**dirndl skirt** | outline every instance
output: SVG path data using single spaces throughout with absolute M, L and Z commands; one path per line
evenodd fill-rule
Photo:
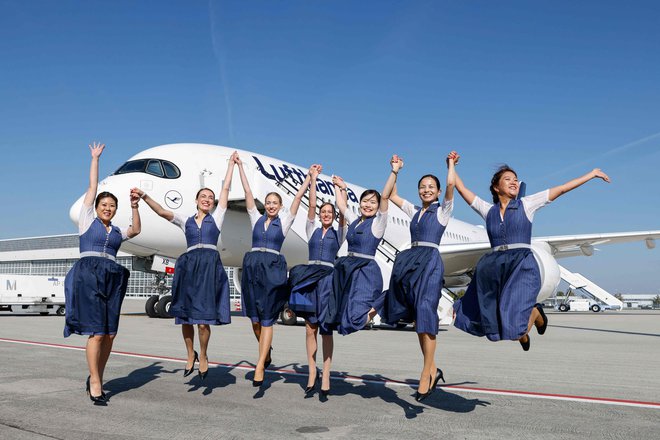
M 332 292 L 333 272 L 333 267 L 316 264 L 299 265 L 292 268 L 289 273 L 289 284 L 291 293 L 289 299 L 289 308 L 298 315 L 302 317 L 312 324 L 319 324 L 321 335 L 327 335 L 332 334 L 332 328 L 327 328 L 324 322 L 325 317 L 327 313 L 329 298 Z
M 381 317 L 384 322 L 394 325 L 400 320 L 408 322 L 415 322 L 416 332 L 437 335 L 439 328 L 439 322 L 437 310 L 442 291 L 444 266 L 438 250 L 430 247 L 418 246 L 405 250 L 397 255 L 390 280 L 389 290 L 386 292 L 385 303 Z
M 113 335 L 117 333 L 122 302 L 124 298 L 130 273 L 127 269 L 114 261 L 101 257 L 83 257 L 77 261 L 65 277 L 65 318 L 64 337 L 68 337 L 73 333 L 84 335 Z
M 476 336 L 486 336 L 490 341 L 509 340 L 517 340 L 527 332 L 528 321 L 541 287 L 541 278 L 539 268 L 531 250 L 524 248 L 493 252 L 483 256 L 477 264 L 474 276 L 464 296 L 453 304 L 456 315 L 454 326 Z
M 287 280 L 287 267 L 284 255 L 258 251 L 252 251 L 245 254 L 242 267 L 241 290 L 244 316 L 250 317 L 253 323 L 259 323 L 263 326 L 273 326 L 289 297 L 289 292 Z
M 231 323 L 230 308 L 229 281 L 217 250 L 204 248 L 198 248 L 185 253 L 177 258 L 172 286 L 172 301 L 169 312 L 175 319 L 175 324 L 200 324 L 221 325 Z
M 328 310 L 324 322 L 329 329 L 335 326 L 340 334 L 345 335 L 350 334 L 362 329 L 366 323 L 367 314 L 372 307 L 377 310 L 382 308 L 384 296 L 381 271 L 375 260 L 368 259 L 352 256 L 346 256 L 338 259 L 335 265 L 333 276 L 333 290 L 328 302 Z

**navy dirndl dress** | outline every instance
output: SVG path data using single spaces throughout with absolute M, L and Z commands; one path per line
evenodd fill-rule
M 82 335 L 112 335 L 117 334 L 121 307 L 126 291 L 130 272 L 115 261 L 117 252 L 122 242 L 126 237 L 126 231 L 112 225 L 109 232 L 99 218 L 94 218 L 94 207 L 83 205 L 79 220 L 80 237 L 79 246 L 81 257 L 74 265 L 65 277 L 65 324 L 63 333 L 65 338 L 74 333 Z
M 248 212 L 253 223 L 252 250 L 245 254 L 242 265 L 241 292 L 244 316 L 250 317 L 251 321 L 266 327 L 271 326 L 275 323 L 287 300 L 289 295 L 287 280 L 287 264 L 285 258 L 280 252 L 285 236 L 294 218 L 286 215 L 284 220 L 279 216 L 273 219 L 266 230 L 265 225 L 267 215 L 260 215 L 256 208 Z
M 476 336 L 486 336 L 490 341 L 509 340 L 517 340 L 527 333 L 528 321 L 541 287 L 541 277 L 539 268 L 531 249 L 532 220 L 533 212 L 548 203 L 548 190 L 517 200 L 510 201 L 502 219 L 500 215 L 500 204 L 491 205 L 477 197 L 471 206 L 486 219 L 486 228 L 493 251 L 483 256 L 477 264 L 474 275 L 464 296 L 453 305 L 456 313 L 455 326 L 460 329 Z
M 231 323 L 230 308 L 229 282 L 217 248 L 221 227 L 226 209 L 217 207 L 213 214 L 205 216 L 199 227 L 195 220 L 195 216 L 186 218 L 176 214 L 172 222 L 181 228 L 185 233 L 187 245 L 187 252 L 181 255 L 176 261 L 174 277 L 172 284 L 172 301 L 169 312 L 175 319 L 175 324 L 193 324 L 222 325 Z
M 340 258 L 336 261 L 333 278 L 333 290 L 328 302 L 328 311 L 324 320 L 325 324 L 329 328 L 337 326 L 338 332 L 343 335 L 351 334 L 365 327 L 367 314 L 372 307 L 377 310 L 381 309 L 384 300 L 383 283 L 381 271 L 374 257 L 382 236 L 375 236 L 372 230 L 372 226 L 377 216 L 379 222 L 386 224 L 387 220 L 387 213 L 380 213 L 361 222 L 356 218 L 349 219 L 352 213 L 347 210 L 347 219 L 350 223 L 347 231 L 348 255 Z
M 324 322 L 328 307 L 328 303 L 332 290 L 332 285 L 335 257 L 343 241 L 338 232 L 333 228 L 329 228 L 324 235 L 322 227 L 313 229 L 310 237 L 308 235 L 309 264 L 295 266 L 289 272 L 289 284 L 291 293 L 289 299 L 289 308 L 312 324 L 319 324 L 321 335 L 327 335 L 332 334 L 332 328 L 328 328 Z M 315 222 L 311 221 L 311 227 L 313 228 Z
M 402 210 L 412 217 L 410 224 L 411 238 L 411 248 L 403 251 L 397 255 L 391 275 L 389 289 L 386 293 L 385 303 L 381 317 L 384 322 L 394 325 L 400 320 L 407 322 L 415 322 L 416 332 L 437 335 L 439 328 L 437 310 L 442 291 L 444 267 L 438 247 L 452 212 L 453 200 L 443 202 L 442 210 L 437 202 L 430 205 L 420 217 L 421 208 L 417 208 L 405 200 Z

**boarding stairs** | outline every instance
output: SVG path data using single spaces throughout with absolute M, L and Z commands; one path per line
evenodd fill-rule
M 559 264 L 561 278 L 569 284 L 571 291 L 580 290 L 597 301 L 605 304 L 609 306 L 613 309 L 621 310 L 623 306 L 623 302 L 602 288 L 580 274 L 572 272 Z

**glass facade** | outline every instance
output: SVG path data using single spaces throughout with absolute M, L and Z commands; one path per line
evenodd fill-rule
M 0 274 L 33 275 L 40 275 L 64 277 L 75 263 L 77 259 L 45 259 L 43 260 L 19 261 L 0 261 Z M 17 250 L 44 250 L 64 247 L 68 248 L 73 247 L 78 248 L 78 235 L 61 236 L 8 240 L 0 240 L 0 252 L 9 252 Z M 147 297 L 155 294 L 158 280 L 155 274 L 133 270 L 133 257 L 118 257 L 117 262 L 131 271 L 126 296 L 131 297 Z M 233 267 L 225 267 L 229 279 L 230 291 L 231 300 L 241 298 L 233 283 Z M 172 275 L 166 275 L 167 286 L 171 287 Z

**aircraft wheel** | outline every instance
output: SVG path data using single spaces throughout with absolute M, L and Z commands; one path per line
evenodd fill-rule
M 60 306 L 56 311 L 56 315 L 59 316 L 64 316 L 65 314 L 65 308 L 64 306 Z
M 287 305 L 282 311 L 280 314 L 280 318 L 283 324 L 286 325 L 295 325 L 297 321 L 297 318 L 295 312 L 293 312 Z
M 145 311 L 147 315 L 151 318 L 156 318 L 160 316 L 156 310 L 156 304 L 157 304 L 159 300 L 159 296 L 157 295 L 151 295 L 147 300 L 145 304 Z
M 155 307 L 159 317 L 164 318 L 173 318 L 169 313 L 169 309 L 172 301 L 172 295 L 165 295 L 158 301 Z

